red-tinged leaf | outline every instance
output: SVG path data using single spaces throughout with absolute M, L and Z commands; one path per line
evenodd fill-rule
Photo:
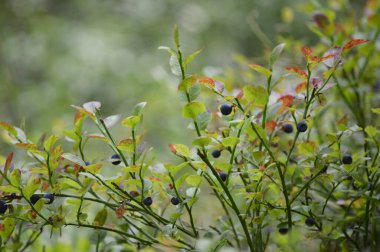
M 306 79 L 308 78 L 307 73 L 303 70 L 293 67 L 286 67 L 286 70 L 290 71 L 296 74 L 302 78 Z
M 248 66 L 252 69 L 262 74 L 263 74 L 267 77 L 271 76 L 272 74 L 272 72 L 264 67 L 260 65 L 254 64 L 249 64 Z
M 334 58 L 336 56 L 334 54 L 331 54 L 324 56 L 319 59 L 318 58 L 318 62 L 321 62 L 331 58 Z
M 350 41 L 344 45 L 343 50 L 348 50 L 355 46 L 360 45 L 360 44 L 368 42 L 370 40 L 364 39 L 354 39 Z
M 290 107 L 292 105 L 293 101 L 293 99 L 294 99 L 292 95 L 286 95 L 281 97 L 277 100 L 281 100 L 283 102 L 283 106 L 288 107 Z
M 13 152 L 12 152 L 7 156 L 6 161 L 4 167 L 4 176 L 8 175 L 7 174 L 7 170 L 8 171 L 12 161 L 14 153 L 13 155 Z
M 347 115 L 345 115 L 341 117 L 337 122 L 339 124 L 346 125 L 347 123 Z
M 199 77 L 198 79 L 198 83 L 203 84 L 201 85 L 206 85 L 208 87 L 212 89 L 214 89 L 215 85 L 215 80 L 209 77 Z
M 302 47 L 301 50 L 302 54 L 307 58 L 312 52 L 312 49 L 308 47 L 304 46 L 306 47 Z
M 17 135 L 17 131 L 16 131 L 15 127 L 10 124 L 6 122 L 2 122 L 1 120 L 0 124 L 0 128 L 1 128 L 7 131 L 13 135 Z
M 85 113 L 83 113 L 83 110 L 79 110 L 79 112 L 78 110 L 74 117 L 74 124 L 75 124 L 79 121 L 83 119 L 85 117 Z
M 162 183 L 162 180 L 159 178 L 151 176 L 148 176 L 147 179 L 151 181 L 158 182 Z
M 266 129 L 271 130 L 269 131 L 273 131 L 276 125 L 276 122 L 272 120 L 273 121 L 270 121 L 266 122 Z
M 309 58 L 311 61 L 319 63 L 320 61 L 317 56 L 312 55 L 310 56 L 309 57 Z
M 305 90 L 306 90 L 306 82 L 301 82 L 303 83 L 299 83 L 296 87 L 295 90 L 297 94 Z
M 173 144 L 170 144 L 168 145 L 172 153 L 176 154 L 176 150 Z
M 320 60 L 320 62 L 323 62 L 326 66 L 330 67 L 334 67 L 340 60 L 341 55 L 343 50 L 342 47 L 337 46 L 333 46 L 335 47 L 332 47 L 327 51 L 323 54 L 323 56 Z
M 109 140 L 107 138 L 100 134 L 83 134 L 82 136 L 94 139 L 98 139 L 108 142 Z
M 94 114 L 88 111 L 81 107 L 73 105 L 70 106 L 76 109 L 80 112 L 89 117 L 93 120 L 97 119 L 96 118 Z
M 36 149 L 36 145 L 32 143 L 16 143 L 15 146 L 23 148 L 30 150 L 31 149 Z

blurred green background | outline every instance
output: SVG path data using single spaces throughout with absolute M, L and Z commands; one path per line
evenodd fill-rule
M 185 142 L 191 132 L 185 130 L 187 123 L 181 119 L 180 101 L 177 97 L 176 88 L 178 81 L 170 72 L 167 53 L 156 49 L 161 45 L 173 46 L 172 31 L 174 24 L 178 24 L 184 52 L 190 53 L 202 47 L 203 51 L 190 66 L 190 72 L 218 75 L 224 68 L 233 64 L 233 54 L 243 54 L 249 58 L 262 56 L 276 44 L 276 38 L 287 37 L 314 39 L 304 24 L 310 21 L 310 16 L 296 6 L 305 1 L 297 0 L 241 0 L 237 1 L 225 0 L 212 1 L 208 0 L 182 1 L 175 0 L 79 1 L 70 0 L 60 1 L 36 0 L 25 1 L 19 0 L 2 0 L 0 4 L 0 83 L 1 87 L 0 98 L 1 103 L 0 110 L 1 120 L 26 129 L 28 137 L 36 141 L 41 134 L 72 127 L 72 118 L 75 112 L 69 105 L 80 105 L 88 101 L 97 100 L 102 102 L 104 115 L 117 114 L 128 115 L 135 104 L 141 101 L 147 101 L 144 126 L 145 138 L 149 145 L 155 148 L 157 155 L 168 155 L 167 143 Z M 1 142 L 1 149 L 9 148 Z

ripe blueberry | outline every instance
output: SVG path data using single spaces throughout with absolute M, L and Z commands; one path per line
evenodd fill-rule
M 224 115 L 229 115 L 232 111 L 232 105 L 226 104 L 222 104 L 220 107 L 220 112 Z
M 117 154 L 115 154 L 111 156 L 111 160 L 113 165 L 119 165 L 121 163 L 120 156 Z
M 54 194 L 48 193 L 46 194 L 45 195 L 44 193 L 43 198 L 50 200 L 45 204 L 51 204 L 54 200 Z
M 280 234 L 287 234 L 288 232 L 288 228 L 286 227 L 280 227 L 282 228 L 278 228 L 280 229 L 278 230 Z
M 7 203 L 5 201 L 1 200 L 0 201 L 0 214 L 4 214 L 6 211 L 8 207 Z
M 226 181 L 227 177 L 227 173 L 223 172 L 220 172 L 219 175 L 222 181 Z
M 37 203 L 38 200 L 42 198 L 42 196 L 38 194 L 34 194 L 30 197 L 30 201 L 33 205 Z
M 151 197 L 147 197 L 143 199 L 143 203 L 147 206 L 150 206 L 153 202 L 152 198 Z
M 174 205 L 178 205 L 180 202 L 179 198 L 178 197 L 174 197 L 171 199 L 171 203 Z
M 302 121 L 298 123 L 297 126 L 297 130 L 300 132 L 304 132 L 306 131 L 308 127 L 306 122 L 304 121 Z
M 311 217 L 309 217 L 305 220 L 305 224 L 310 227 L 315 225 L 315 220 Z
M 212 152 L 212 156 L 215 158 L 217 158 L 221 156 L 221 151 L 219 150 L 213 150 Z
M 351 155 L 346 154 L 346 155 L 343 156 L 342 161 L 343 164 L 352 164 L 353 160 L 351 156 Z
M 90 163 L 89 161 L 85 161 L 85 165 L 87 166 L 91 164 Z
M 292 133 L 293 131 L 293 126 L 290 124 L 286 124 L 282 126 L 284 127 L 282 128 L 285 133 Z

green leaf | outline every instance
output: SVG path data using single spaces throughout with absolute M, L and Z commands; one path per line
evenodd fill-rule
M 44 143 L 44 147 L 46 151 L 50 152 L 50 151 L 52 147 L 59 138 L 59 136 L 54 134 L 55 135 L 51 135 Z
M 118 146 L 117 144 L 118 149 L 132 153 L 133 153 L 134 149 L 133 139 L 132 138 L 128 138 L 128 139 L 121 140 L 118 144 Z
M 145 107 L 147 103 L 148 102 L 141 102 L 136 105 L 135 106 L 133 110 L 132 115 L 137 116 L 143 115 L 142 114 L 143 110 Z
M 232 148 L 239 143 L 240 139 L 239 141 L 239 138 L 235 137 L 229 137 L 222 139 L 222 141 L 221 141 L 224 147 L 230 147 Z
M 200 95 L 201 91 L 201 86 L 198 84 L 191 86 L 188 91 L 190 101 L 193 101 Z
M 185 157 L 189 157 L 190 156 L 190 152 L 189 148 L 185 145 L 181 144 L 174 144 L 173 146 L 176 152 L 176 154 L 178 154 Z
M 83 160 L 80 159 L 80 158 L 73 154 L 69 153 L 65 153 L 61 155 L 62 158 L 63 156 L 63 158 L 75 163 L 81 166 L 86 166 L 86 165 Z
M 13 232 L 16 224 L 14 218 L 5 218 L 2 224 L 3 226 L 4 227 L 0 229 L 0 235 L 3 239 L 4 240 L 8 240 L 10 236 Z
M 249 67 L 254 70 L 266 76 L 267 77 L 268 77 L 272 75 L 272 72 L 264 67 L 260 65 L 254 64 L 249 64 Z
M 166 46 L 160 46 L 159 45 L 158 50 L 164 50 L 168 52 L 172 55 L 176 56 L 177 58 L 177 53 L 172 49 Z
M 133 129 L 134 128 L 140 123 L 141 119 L 141 115 L 139 116 L 130 116 L 126 118 L 121 122 L 123 126 L 129 127 Z
M 260 86 L 255 87 L 251 86 L 244 86 L 243 90 L 244 94 L 244 98 L 250 103 L 255 106 L 262 107 L 264 107 L 268 100 L 268 94 L 266 89 Z
M 232 167 L 233 166 L 229 163 L 225 162 L 218 162 L 213 165 L 216 167 L 216 168 L 221 170 L 225 172 L 229 172 Z
M 190 174 L 186 173 L 184 174 L 175 180 L 175 185 L 177 189 L 177 191 L 189 175 Z
M 265 131 L 261 126 L 256 123 L 252 123 L 250 127 L 247 128 L 247 133 L 251 136 L 255 138 L 256 137 L 260 137 L 264 142 L 264 143 L 268 144 L 267 137 L 267 135 Z
M 98 173 L 101 168 L 102 168 L 102 164 L 98 163 L 99 164 L 92 164 L 84 167 L 85 170 L 92 173 Z
M 21 182 L 21 171 L 19 169 L 15 169 L 10 173 L 9 178 L 9 179 L 12 185 L 16 187 L 19 187 Z
M 201 51 L 202 53 L 202 49 L 200 49 L 196 51 L 187 57 L 184 62 L 184 66 L 186 67 Z
M 206 146 L 211 142 L 211 138 L 209 137 L 201 136 L 203 137 L 197 137 L 192 143 L 192 145 L 202 146 Z
M 181 91 L 187 92 L 190 88 L 191 87 L 196 83 L 197 79 L 194 75 L 190 76 L 181 81 L 178 87 L 178 90 Z
M 66 140 L 72 142 L 70 141 L 75 142 L 79 142 L 80 140 L 80 138 L 75 131 L 69 130 L 65 130 L 62 132 L 65 137 L 66 135 Z
M 204 104 L 199 102 L 190 102 L 183 107 L 182 114 L 184 118 L 196 119 L 197 117 L 197 116 L 206 111 L 206 108 Z
M 2 185 L 4 186 L 0 186 L 0 191 L 10 193 L 20 193 L 20 190 L 17 188 L 10 185 Z
M 188 165 L 188 162 L 184 162 L 176 166 L 172 164 L 164 164 L 164 166 L 170 174 L 171 173 L 174 177 L 174 175 Z
M 186 183 L 192 186 L 197 187 L 198 187 L 202 180 L 202 177 L 198 175 L 191 175 L 186 178 Z
M 280 43 L 282 44 L 277 45 L 272 51 L 269 62 L 271 68 L 272 68 L 274 64 L 278 59 L 281 54 L 282 53 L 285 46 L 285 43 Z
M 107 217 L 107 213 L 108 213 L 106 208 L 102 208 L 96 215 L 94 220 L 93 225 L 98 226 L 103 226 L 105 224 Z
M 33 176 L 29 178 L 27 183 L 25 187 L 23 189 L 23 193 L 25 197 L 25 198 L 29 199 L 35 192 L 35 191 L 39 189 L 41 184 L 41 179 L 38 179 Z M 75 183 L 74 180 L 73 182 Z
M 376 135 L 377 131 L 377 129 L 373 126 L 369 125 L 371 126 L 367 126 L 365 129 L 365 131 L 369 136 L 374 137 Z
M 200 130 L 204 130 L 206 129 L 208 125 L 211 120 L 211 113 L 207 112 L 203 112 L 205 113 L 202 113 L 198 115 L 197 120 L 198 126 Z

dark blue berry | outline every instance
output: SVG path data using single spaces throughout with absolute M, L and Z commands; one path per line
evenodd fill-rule
M 282 228 L 278 228 L 280 229 L 278 230 L 280 234 L 287 234 L 288 232 L 288 228 L 286 227 L 280 227 Z
M 343 164 L 352 164 L 353 160 L 351 156 L 351 155 L 346 154 L 346 155 L 343 156 L 342 161 Z
M 115 154 L 111 156 L 111 160 L 113 165 L 119 165 L 121 163 L 120 156 L 117 154 Z
M 219 175 L 222 181 L 226 181 L 227 177 L 227 173 L 223 172 L 220 172 Z
M 89 161 L 85 161 L 85 165 L 87 166 L 91 164 L 90 163 Z
M 0 214 L 4 214 L 8 208 L 8 206 L 6 202 L 2 200 L 0 200 Z
M 232 105 L 226 104 L 222 104 L 220 107 L 220 111 L 223 115 L 227 115 L 231 114 L 232 110 Z
M 180 202 L 179 198 L 178 197 L 174 197 L 171 199 L 171 203 L 174 205 L 178 205 Z
M 221 156 L 221 151 L 219 150 L 213 150 L 212 152 L 212 156 L 215 158 L 217 158 Z
M 30 201 L 33 205 L 37 203 L 38 200 L 42 198 L 43 197 L 39 194 L 34 194 L 30 197 Z
M 153 202 L 152 198 L 151 197 L 147 197 L 143 199 L 143 203 L 147 206 L 150 206 Z
M 50 200 L 45 204 L 51 204 L 54 200 L 54 194 L 48 193 L 46 194 L 45 195 L 44 193 L 43 198 Z
M 292 133 L 293 131 L 293 126 L 290 124 L 286 124 L 282 126 L 284 127 L 282 128 L 285 133 Z
M 304 121 L 302 121 L 298 123 L 297 126 L 297 131 L 301 132 L 305 132 L 308 128 L 307 123 Z
M 305 223 L 307 226 L 311 226 L 310 227 L 315 225 L 315 221 L 312 217 L 308 217 L 305 221 Z

